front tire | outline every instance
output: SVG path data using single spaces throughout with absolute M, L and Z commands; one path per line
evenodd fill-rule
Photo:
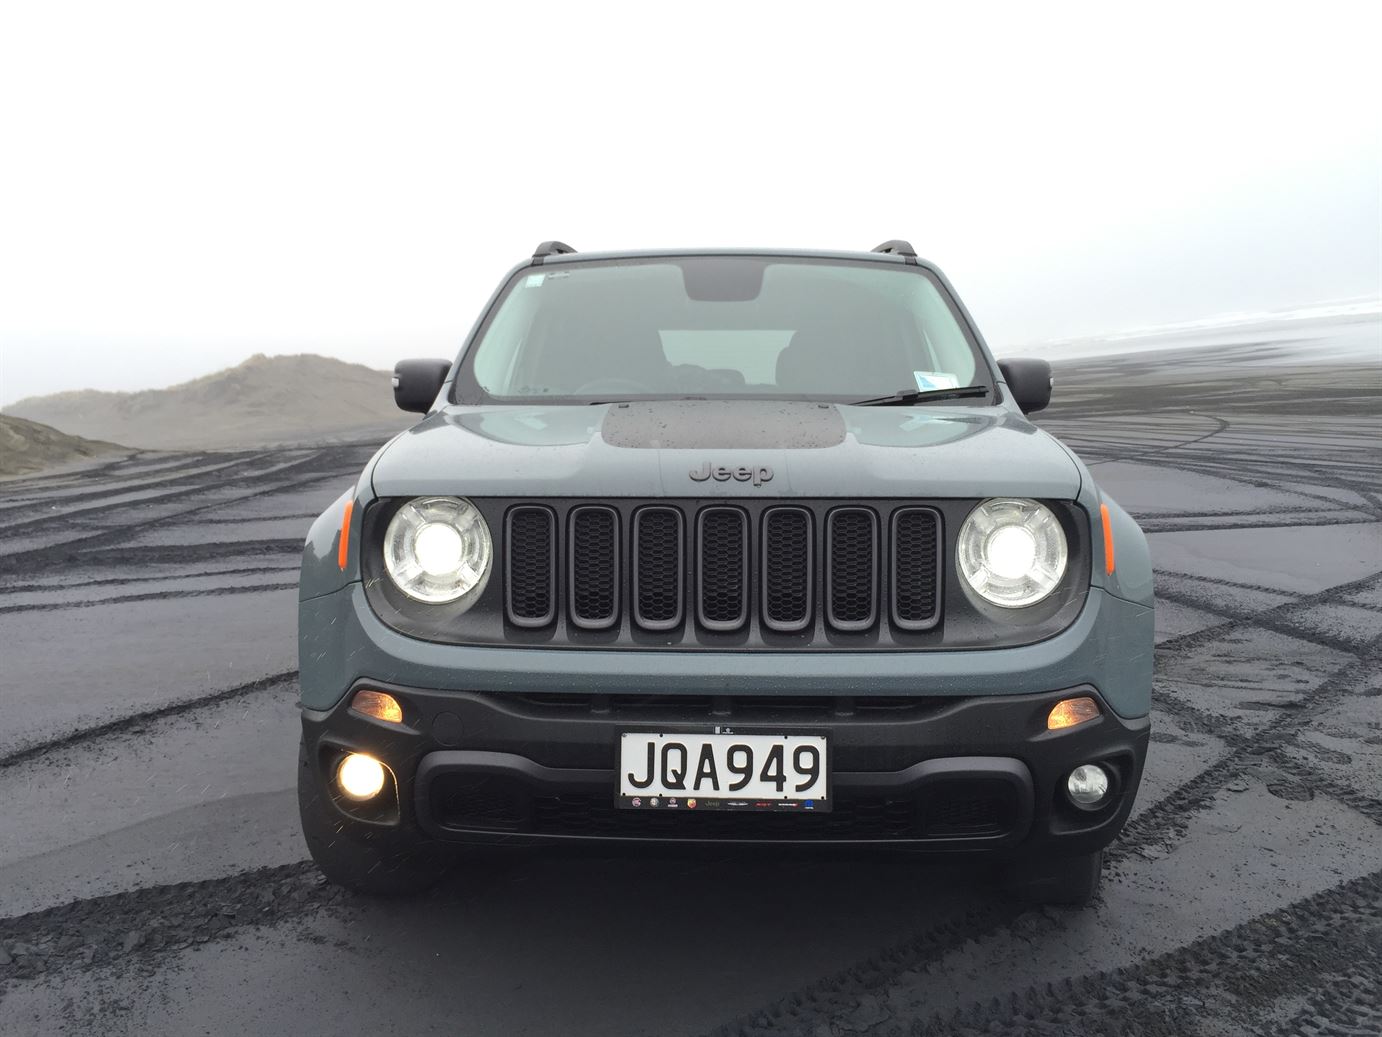
M 443 878 L 449 869 L 449 859 L 439 848 L 392 831 L 369 830 L 342 817 L 320 785 L 311 764 L 304 739 L 300 746 L 298 781 L 298 797 L 303 834 L 313 861 L 330 882 L 358 893 L 374 896 L 405 896 L 418 894 L 432 887 Z
M 1047 904 L 1083 907 L 1092 901 L 1100 888 L 1102 876 L 1103 850 L 1091 854 L 1062 858 L 1030 858 L 1008 865 L 1004 877 L 1005 890 L 1013 898 L 1028 904 Z

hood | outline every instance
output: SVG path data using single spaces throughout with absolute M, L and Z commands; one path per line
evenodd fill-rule
M 450 407 L 434 413 L 386 446 L 371 476 L 379 496 L 458 494 L 480 497 L 980 497 L 1000 495 L 1074 500 L 1081 485 L 1076 463 L 1056 441 L 1021 416 L 1001 407 L 864 407 L 804 402 L 689 400 L 594 405 Z

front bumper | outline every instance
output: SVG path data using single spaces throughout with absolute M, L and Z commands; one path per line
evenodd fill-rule
M 405 724 L 390 726 L 352 712 L 347 697 L 328 711 L 303 710 L 304 733 L 313 774 L 347 824 L 404 831 L 417 837 L 476 844 L 531 845 L 640 842 L 897 846 L 913 850 L 1078 853 L 1096 851 L 1116 837 L 1133 805 L 1148 741 L 1148 719 L 1119 717 L 1093 686 L 1081 685 L 1039 694 L 951 697 L 872 697 L 752 695 L 655 695 L 431 691 L 373 680 L 357 684 L 391 692 L 405 704 Z M 830 739 L 833 809 L 830 813 L 652 812 L 616 808 L 618 739 L 625 730 L 707 731 L 726 726 L 738 731 L 825 733 Z M 362 808 L 329 795 L 335 760 L 351 750 L 371 753 L 387 764 L 396 779 L 381 801 Z M 1068 803 L 1062 789 L 1070 769 L 1085 762 L 1103 762 L 1115 775 L 1115 791 L 1098 811 L 1081 810 Z M 1100 700 L 1102 716 L 1067 731 L 1047 732 L 1045 718 L 1058 699 L 1084 693 Z

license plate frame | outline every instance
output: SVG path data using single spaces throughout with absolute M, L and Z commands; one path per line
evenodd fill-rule
M 833 805 L 833 764 L 831 739 L 827 733 L 816 730 L 753 727 L 746 729 L 706 726 L 659 725 L 620 729 L 617 756 L 618 768 L 614 792 L 616 807 L 632 810 L 733 811 L 805 814 L 831 812 Z M 736 743 L 753 746 L 752 769 L 756 780 L 761 773 L 771 744 L 782 744 L 785 787 L 782 795 L 744 795 L 725 788 L 718 791 L 692 787 L 682 790 L 665 790 L 659 781 L 657 790 L 644 791 L 630 788 L 626 754 L 634 744 L 646 770 L 646 746 L 649 740 L 689 742 L 697 746 L 694 758 L 698 762 L 702 745 L 727 747 Z M 805 790 L 814 793 L 810 798 L 794 793 L 793 767 L 787 769 L 795 747 L 814 745 L 819 753 L 822 777 Z M 695 771 L 692 750 L 687 745 L 688 770 Z M 695 776 L 688 774 L 686 783 L 691 786 Z M 757 789 L 753 782 L 742 793 Z M 717 753 L 717 762 L 725 759 Z

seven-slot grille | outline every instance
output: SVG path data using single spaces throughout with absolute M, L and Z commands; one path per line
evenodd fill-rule
M 541 628 L 555 623 L 563 606 L 567 624 L 584 631 L 605 631 L 620 625 L 626 611 L 633 630 L 670 632 L 686 626 L 712 636 L 742 633 L 754 618 L 767 632 L 808 636 L 820 625 L 837 634 L 865 634 L 885 619 L 895 631 L 912 632 L 934 628 L 941 619 L 942 523 L 933 508 L 908 505 L 882 509 L 850 504 L 781 504 L 753 510 L 721 503 L 669 502 L 619 508 L 586 502 L 570 506 L 563 517 L 546 504 L 518 504 L 505 513 L 503 551 L 506 620 L 521 628 Z M 625 563 L 630 568 L 627 588 L 621 573 Z

